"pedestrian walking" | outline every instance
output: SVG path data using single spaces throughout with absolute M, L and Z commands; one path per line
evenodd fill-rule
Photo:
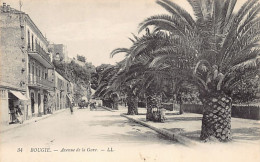
M 73 113 L 73 104 L 74 103 L 70 102 L 70 109 L 72 115 Z

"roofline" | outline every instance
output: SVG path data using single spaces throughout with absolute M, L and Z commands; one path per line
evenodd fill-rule
M 20 11 L 12 7 L 10 7 L 12 11 L 13 12 L 4 12 L 2 13 L 14 14 L 25 15 L 25 16 L 29 21 L 31 25 L 35 28 L 37 33 L 40 35 L 47 45 L 50 43 L 48 42 L 47 38 L 45 38 L 41 31 L 33 21 L 30 17 L 29 15 L 22 11 Z M 1 7 L 3 7 L 2 4 Z
M 29 21 L 32 26 L 36 29 L 36 33 L 37 31 L 39 35 L 40 35 L 47 45 L 50 43 L 48 41 L 47 38 L 45 38 L 41 31 L 33 21 L 28 14 L 24 13 L 23 13 Z

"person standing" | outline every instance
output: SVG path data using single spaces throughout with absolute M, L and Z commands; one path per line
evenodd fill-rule
M 22 106 L 21 102 L 20 101 L 16 107 L 16 113 L 17 123 L 18 121 L 21 125 L 23 123 L 23 119 Z
M 9 124 L 13 124 L 17 121 L 16 114 L 16 109 L 13 104 L 14 103 L 10 103 L 9 106 L 11 118 L 11 123 Z

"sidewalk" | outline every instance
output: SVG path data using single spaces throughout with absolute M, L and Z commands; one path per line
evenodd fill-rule
M 125 115 L 128 109 L 120 105 L 119 110 L 114 110 L 114 112 L 120 113 L 124 116 L 131 120 L 148 127 L 156 131 L 159 129 L 163 133 L 167 134 L 171 133 L 170 137 L 174 136 L 175 140 L 185 144 L 186 142 L 191 143 L 190 140 L 196 143 L 200 143 L 200 135 L 202 119 L 202 114 L 186 113 L 179 115 L 178 116 L 178 112 L 170 111 L 166 111 L 166 121 L 163 123 L 157 123 L 149 121 L 146 121 L 146 115 L 145 117 L 146 109 L 144 108 L 139 108 L 138 111 L 140 115 Z M 231 124 L 232 126 L 232 143 L 243 144 L 260 144 L 260 120 L 255 120 L 236 118 L 232 118 Z
M 26 120 L 22 123 L 24 124 L 18 124 L 20 123 L 7 125 L 5 124 L 1 124 L 0 127 L 0 133 L 3 133 L 11 130 L 17 128 L 22 127 L 31 123 L 33 123 L 47 118 L 53 116 L 57 114 L 66 111 L 64 110 L 69 110 L 67 109 L 60 109 L 62 110 L 58 110 L 54 112 L 53 113 L 53 114 L 42 115 L 41 117 L 34 117 L 28 120 Z

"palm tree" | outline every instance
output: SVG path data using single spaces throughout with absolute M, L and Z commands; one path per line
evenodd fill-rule
M 152 108 L 160 108 L 160 100 L 162 93 L 161 89 L 164 84 L 161 84 L 167 80 L 168 74 L 165 70 L 161 70 L 161 67 L 153 68 L 149 67 L 149 65 L 153 59 L 152 51 L 156 50 L 156 48 L 169 45 L 171 43 L 168 38 L 171 37 L 167 34 L 162 32 L 155 32 L 151 33 L 148 29 L 146 34 L 139 38 L 134 35 L 135 40 L 131 39 L 133 45 L 129 49 L 125 48 L 117 48 L 111 52 L 111 56 L 120 53 L 126 53 L 126 57 L 124 61 L 124 66 L 122 71 L 117 75 L 113 81 L 114 85 L 116 83 L 119 85 L 123 83 L 126 88 L 128 105 L 128 114 L 133 114 L 137 113 L 137 98 L 140 93 L 146 94 L 147 100 L 147 120 L 154 120 L 152 112 Z
M 138 111 L 137 107 L 138 101 L 138 96 L 140 92 L 140 77 L 137 77 L 137 72 L 134 72 L 137 70 L 138 66 L 134 65 L 128 69 L 122 68 L 110 79 L 109 84 L 110 88 L 121 93 L 122 94 L 126 95 L 126 100 L 128 108 L 128 110 L 127 114 L 130 115 L 138 115 Z M 121 65 L 124 65 L 126 60 L 122 60 L 124 61 L 120 62 Z
M 113 109 L 118 110 L 119 96 L 118 92 L 109 85 L 109 82 L 112 77 L 117 73 L 119 69 L 118 66 L 115 66 L 111 65 L 107 67 L 106 67 L 101 73 L 99 77 L 98 84 L 98 86 L 96 90 L 95 95 L 97 97 L 99 97 L 103 99 L 103 103 L 105 103 L 105 106 L 109 107 Z
M 259 65 L 259 50 L 258 46 L 260 29 L 259 31 L 260 19 L 258 16 L 260 9 L 260 4 L 255 0 L 249 0 L 243 4 L 236 14 L 234 11 L 236 0 L 188 0 L 194 11 L 195 19 L 186 11 L 173 2 L 166 0 L 159 0 L 156 2 L 168 11 L 171 15 L 159 15 L 148 18 L 140 24 L 140 31 L 152 26 L 157 31 L 168 33 L 171 35 L 175 44 L 172 46 L 163 46 L 152 53 L 155 57 L 152 63 L 151 67 L 162 66 L 172 66 L 175 70 L 171 72 L 175 75 L 197 86 L 204 109 L 202 122 L 201 139 L 206 141 L 212 137 L 216 138 L 220 141 L 227 141 L 231 139 L 231 117 L 232 93 L 239 84 L 241 79 L 248 80 L 255 76 Z M 169 63 L 169 60 L 176 63 L 174 64 Z M 182 64 L 184 66 L 176 66 L 176 64 Z

